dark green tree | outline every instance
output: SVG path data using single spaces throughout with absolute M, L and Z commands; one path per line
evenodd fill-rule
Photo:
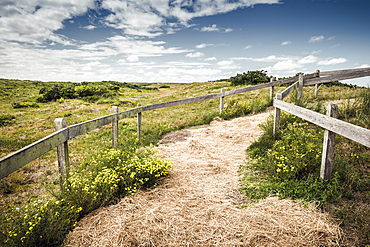
M 255 71 L 248 71 L 247 73 L 243 72 L 243 74 L 238 74 L 235 76 L 230 78 L 231 84 L 232 85 L 234 86 L 239 85 L 254 85 L 261 84 L 269 82 L 270 78 L 271 77 L 268 77 L 266 73 L 268 71 L 261 70 L 257 70 Z

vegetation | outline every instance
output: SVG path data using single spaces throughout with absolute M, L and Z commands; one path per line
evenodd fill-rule
M 119 150 L 111 150 L 112 126 L 106 126 L 69 140 L 71 175 L 64 187 L 72 193 L 59 191 L 58 166 L 56 162 L 56 149 L 51 151 L 0 181 L 0 241 L 8 241 L 6 245 L 21 245 L 23 240 L 24 246 L 57 246 L 61 244 L 66 233 L 71 230 L 82 216 L 101 206 L 116 202 L 118 198 L 133 193 L 140 188 L 149 188 L 159 182 L 158 177 L 165 175 L 170 166 L 168 162 L 158 159 L 150 149 L 142 149 L 151 144 L 155 145 L 161 136 L 171 131 L 209 123 L 217 116 L 226 119 L 263 111 L 271 105 L 268 88 L 261 90 L 225 97 L 226 105 L 223 113 L 219 115 L 219 100 L 216 99 L 144 112 L 142 122 L 142 138 L 137 139 L 137 120 L 135 116 L 119 121 Z M 249 188 L 250 178 L 245 177 L 243 181 L 245 190 L 252 198 L 259 198 L 271 194 L 309 201 L 318 201 L 324 211 L 341 220 L 343 228 L 349 236 L 353 235 L 360 236 L 356 243 L 367 243 L 369 228 L 369 188 L 368 161 L 370 157 L 368 149 L 337 136 L 335 166 L 332 181 L 325 183 L 317 180 L 317 164 L 319 159 L 315 154 L 322 144 L 322 131 L 290 115 L 282 114 L 281 134 L 276 142 L 272 137 L 272 120 L 262 125 L 265 134 L 251 147 L 250 152 L 256 161 L 242 171 L 254 172 L 262 180 L 256 181 L 262 189 L 255 186 L 254 191 Z M 0 79 L 0 104 L 2 105 L 0 133 L 0 158 L 54 132 L 54 118 L 65 117 L 67 126 L 111 114 L 112 105 L 118 105 L 120 111 L 134 107 L 139 103 L 145 105 L 220 92 L 221 87 L 229 90 L 245 86 L 243 85 L 233 86 L 227 81 L 222 80 L 203 83 L 179 84 L 156 84 L 122 83 L 109 81 L 77 84 L 71 83 L 8 80 Z M 304 88 L 304 95 L 310 96 L 302 102 L 309 108 L 324 113 L 327 101 L 345 100 L 340 109 L 340 118 L 367 127 L 369 113 L 365 113 L 368 96 L 360 97 L 366 90 L 359 88 L 352 88 L 335 85 L 329 87 L 322 85 L 318 99 L 313 99 L 313 87 Z M 291 163 L 281 170 L 277 172 L 281 154 L 288 159 L 301 159 L 295 155 L 296 150 L 307 159 L 304 167 Z M 290 178 L 285 184 L 277 179 L 270 179 L 266 174 L 270 171 Z M 258 162 L 258 156 L 264 156 L 269 165 L 264 171 Z M 267 158 L 267 152 L 277 152 L 274 157 Z M 308 135 L 300 140 L 296 138 L 297 134 Z M 282 91 L 285 86 L 274 88 L 277 92 Z M 310 143 L 310 147 L 299 144 L 302 142 Z M 284 146 L 289 152 L 281 152 Z M 14 101 L 22 107 L 15 107 Z M 296 144 L 289 146 L 290 140 Z M 365 107 L 360 112 L 360 105 Z M 130 171 L 124 168 L 130 166 Z M 293 172 L 287 172 L 293 168 Z
M 242 168 L 243 177 L 242 182 L 242 189 L 248 197 L 256 200 L 272 195 L 277 195 L 282 198 L 298 199 L 307 202 L 317 202 L 320 207 L 335 217 L 341 219 L 341 225 L 347 234 L 347 244 L 355 244 L 361 246 L 370 243 L 370 211 L 368 207 L 358 207 L 357 210 L 349 211 L 349 207 L 356 205 L 369 205 L 370 199 L 370 174 L 368 169 L 370 162 L 370 149 L 337 135 L 335 149 L 335 162 L 331 180 L 323 181 L 319 178 L 322 152 L 323 130 L 292 115 L 282 113 L 280 133 L 274 137 L 272 132 L 273 126 L 273 120 L 271 116 L 266 123 L 260 124 L 264 134 L 247 149 L 248 156 L 254 160 Z M 348 100 L 339 107 L 339 118 L 368 128 L 370 89 L 361 90 L 359 97 L 352 101 Z M 323 108 L 317 102 L 310 106 L 319 111 Z M 355 228 L 357 236 L 352 236 Z M 291 100 L 295 99 L 293 94 Z M 306 108 L 308 104 L 306 99 Z
M 9 204 L 7 213 L 0 218 L 1 224 L 8 232 L 2 231 L 0 235 L 0 242 L 8 245 L 6 246 L 58 246 L 62 244 L 66 233 L 75 227 L 79 218 L 102 206 L 104 206 L 113 201 L 117 198 L 134 193 L 144 186 L 154 185 L 159 177 L 166 175 L 168 170 L 172 167 L 172 163 L 157 158 L 152 148 L 137 151 L 138 145 L 134 143 L 124 149 L 110 149 L 99 152 L 71 171 L 69 177 L 64 185 L 65 191 L 57 191 L 53 193 L 56 199 L 44 199 L 32 200 L 24 206 L 15 207 Z
M 15 117 L 14 115 L 7 114 L 5 115 L 0 115 L 0 127 L 3 126 L 5 126 L 13 124 L 15 120 L 14 121 Z
M 270 77 L 268 77 L 266 73 L 268 71 L 261 70 L 258 70 L 254 71 L 248 71 L 247 73 L 243 72 L 243 74 L 238 74 L 235 76 L 230 78 L 231 84 L 231 85 L 235 86 L 240 85 L 254 85 L 266 83 L 270 81 Z

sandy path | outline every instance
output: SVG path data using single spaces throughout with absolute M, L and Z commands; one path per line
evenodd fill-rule
M 133 196 L 126 197 L 117 204 L 96 211 L 81 220 L 77 228 L 67 236 L 67 246 L 242 246 L 317 246 L 324 244 L 331 245 L 338 240 L 338 229 L 334 226 L 327 223 L 324 216 L 312 208 L 303 208 L 300 204 L 287 200 L 279 200 L 275 198 L 269 198 L 247 208 L 241 208 L 236 206 L 247 202 L 238 190 L 238 169 L 245 159 L 245 150 L 250 143 L 262 133 L 257 124 L 267 119 L 268 113 L 240 118 L 229 121 L 214 120 L 210 125 L 169 133 L 163 137 L 159 149 L 164 156 L 171 159 L 175 164 L 168 178 L 164 179 L 163 184 L 154 189 L 147 191 L 140 191 Z

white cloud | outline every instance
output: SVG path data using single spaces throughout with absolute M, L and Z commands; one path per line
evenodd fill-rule
M 64 21 L 70 19 L 74 16 L 81 15 L 87 12 L 88 8 L 95 8 L 94 0 L 83 0 L 79 1 L 61 0 L 56 1 L 50 0 L 36 0 L 32 1 L 15 0 L 11 1 L 7 1 L 4 3 L 0 3 L 0 34 L 1 32 L 0 40 L 23 42 L 35 44 L 40 44 L 45 41 L 49 40 L 66 44 L 66 38 L 63 36 L 55 34 L 54 32 L 64 27 L 63 24 Z
M 221 69 L 227 70 L 234 69 L 238 69 L 239 67 L 239 66 L 235 64 L 233 60 L 224 60 L 219 62 L 218 61 L 217 66 Z
M 326 60 L 319 61 L 317 64 L 320 65 L 334 65 L 342 63 L 344 63 L 348 60 L 347 59 L 342 57 L 343 58 L 337 58 Z
M 231 32 L 234 30 L 231 28 L 221 28 L 216 26 L 218 25 L 214 24 L 212 25 L 207 27 L 203 27 L 199 30 L 202 32 L 222 32 L 226 33 Z
M 308 42 L 311 43 L 319 42 L 320 41 L 324 40 L 324 36 L 322 35 L 320 36 L 312 36 Z
M 266 68 L 267 71 L 295 71 L 295 69 L 298 69 L 303 67 L 302 65 L 290 59 L 285 61 L 280 61 L 273 65 Z
M 258 62 L 274 62 L 287 60 L 292 59 L 296 59 L 292 57 L 284 56 L 278 57 L 274 55 L 270 55 L 270 56 L 260 58 L 242 57 L 234 57 L 230 59 L 235 60 L 246 60 Z
M 205 61 L 217 61 L 217 58 L 215 57 L 208 57 L 210 58 L 206 58 Z
M 319 59 L 315 56 L 313 55 L 309 55 L 299 60 L 298 61 L 299 64 L 307 64 L 314 63 Z
M 93 25 L 89 25 L 87 26 L 81 27 L 88 30 L 93 30 L 97 27 Z
M 335 37 L 336 36 L 332 36 L 328 38 L 327 41 L 333 40 Z
M 201 49 L 206 47 L 209 46 L 213 46 L 213 44 L 209 44 L 204 43 L 194 46 L 198 49 Z
M 131 55 L 126 58 L 127 60 L 127 61 L 131 62 L 135 62 L 139 61 L 139 59 L 137 55 Z
M 251 49 L 253 47 L 251 45 L 247 45 L 244 49 Z
M 219 29 L 216 24 L 211 25 L 213 26 L 205 27 L 201 28 L 201 31 L 204 32 L 210 32 L 214 31 L 218 32 L 220 31 L 220 27 Z
M 362 65 L 357 68 L 369 68 L 370 66 L 369 64 L 362 64 Z
M 291 43 L 291 41 L 285 41 L 280 44 L 284 46 L 286 45 L 290 45 Z
M 194 58 L 198 58 L 204 56 L 205 54 L 201 52 L 196 52 L 194 53 L 190 53 L 186 54 L 186 57 Z

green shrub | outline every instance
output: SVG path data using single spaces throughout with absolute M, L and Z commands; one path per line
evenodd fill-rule
M 0 127 L 4 126 L 11 125 L 14 123 L 15 116 L 8 114 L 1 114 L 0 117 Z
M 166 85 L 162 85 L 158 88 L 170 88 L 170 86 Z
M 105 84 L 99 85 L 95 85 L 91 83 L 84 82 L 78 85 L 74 85 L 57 84 L 53 86 L 45 87 L 41 88 L 39 92 L 40 96 L 35 100 L 38 102 L 43 102 L 56 101 L 62 98 L 65 99 L 71 99 L 78 98 L 83 99 L 90 102 L 95 102 L 102 98 L 108 98 L 117 95 L 116 90 L 120 88 L 115 85 Z
M 7 227 L 1 230 L 0 239 L 0 243 L 5 244 L 5 246 L 59 246 L 62 244 L 66 234 L 76 226 L 82 208 L 70 204 L 64 200 L 59 201 L 40 199 L 35 199 L 25 205 L 17 207 L 9 204 L 7 212 L 0 217 L 1 225 Z
M 22 103 L 18 102 L 15 102 L 11 103 L 13 108 L 15 109 L 20 108 L 26 108 L 30 107 L 39 108 L 39 105 L 35 103 L 27 103 L 29 102 Z
M 261 70 L 259 70 L 254 71 L 248 71 L 247 73 L 243 72 L 243 74 L 238 74 L 234 77 L 230 77 L 231 85 L 235 86 L 240 85 L 253 85 L 266 83 L 270 81 L 270 77 L 268 77 L 266 73 L 268 71 Z
M 83 208 L 83 212 L 87 213 L 97 208 L 106 204 L 115 197 L 121 197 L 135 193 L 139 189 L 147 185 L 153 185 L 160 176 L 167 174 L 168 170 L 172 167 L 172 163 L 158 158 L 155 152 L 152 148 L 138 151 L 131 148 L 126 150 L 114 149 L 109 149 L 93 156 L 87 160 L 78 168 L 72 171 L 65 185 L 65 191 L 58 195 L 58 199 L 64 199 L 73 205 L 77 205 Z
M 244 167 L 242 172 L 245 174 L 242 180 L 242 188 L 247 196 L 253 199 L 260 199 L 272 195 L 278 195 L 283 198 L 300 199 L 307 201 L 316 201 L 322 204 L 328 200 L 338 200 L 341 196 L 341 187 L 339 186 L 340 176 L 338 172 L 334 171 L 332 178 L 328 181 L 323 182 L 319 177 L 319 171 L 321 162 L 321 158 L 323 137 L 323 130 L 317 127 L 310 125 L 302 120 L 290 114 L 281 113 L 281 122 L 279 135 L 275 139 L 272 133 L 273 123 L 273 118 L 271 117 L 260 127 L 264 130 L 264 134 L 254 143 L 247 149 L 248 153 L 254 160 Z
M 139 143 L 135 141 L 131 141 L 131 145 L 127 145 L 122 149 L 109 149 L 94 155 L 70 172 L 65 184 L 64 183 L 65 191 L 52 192 L 57 200 L 49 200 L 43 199 L 33 200 L 29 203 L 19 207 L 9 205 L 7 212 L 0 214 L 0 245 L 13 246 L 61 246 L 66 234 L 75 227 L 79 218 L 102 206 L 105 206 L 116 198 L 121 197 L 135 193 L 138 189 L 148 186 L 155 186 L 158 178 L 167 174 L 169 169 L 173 166 L 171 162 L 160 159 L 153 148 L 143 148 L 139 149 Z M 49 185 L 51 189 L 55 185 Z
M 259 127 L 262 129 L 263 133 L 259 138 L 248 147 L 247 151 L 252 158 L 262 157 L 267 155 L 268 150 L 272 148 L 276 140 L 280 139 L 280 132 L 273 136 L 273 127 L 274 123 L 273 122 L 274 117 L 271 113 L 266 122 L 259 124 Z M 286 129 L 289 124 L 296 123 L 304 123 L 304 120 L 298 117 L 291 114 L 288 114 L 282 111 L 280 119 L 280 130 Z
M 321 159 L 323 136 L 323 131 L 317 128 L 310 128 L 307 123 L 295 123 L 291 124 L 289 123 L 287 127 L 281 131 L 281 139 L 276 141 L 268 152 L 266 156 L 260 157 L 259 164 L 264 166 L 264 169 L 267 169 L 270 178 L 277 181 L 283 181 L 296 178 L 303 178 L 315 172 L 318 167 L 320 167 Z

